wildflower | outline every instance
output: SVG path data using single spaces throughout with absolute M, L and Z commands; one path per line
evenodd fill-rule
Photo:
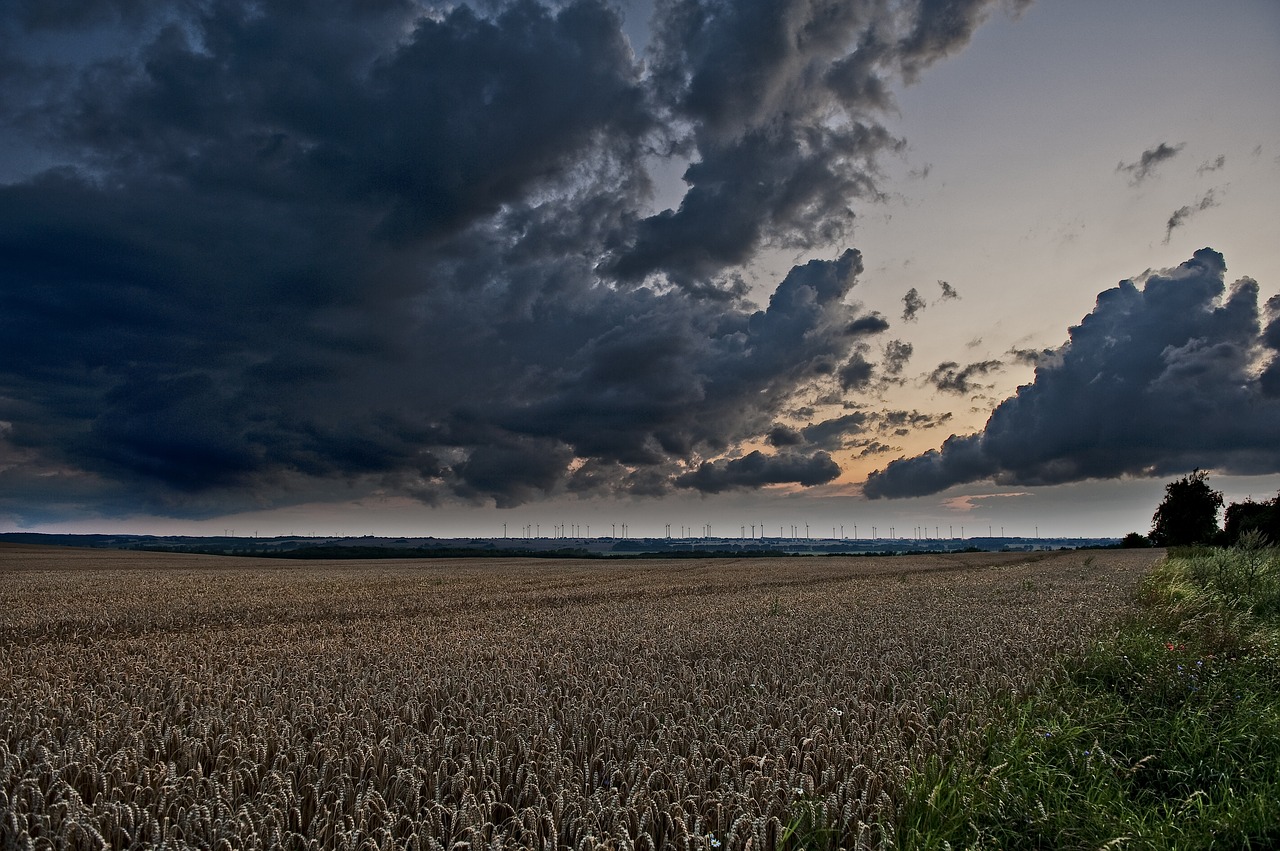
M 713 836 L 709 837 L 709 844 L 711 848 L 719 848 L 722 844 L 720 840 Z
M 837 707 L 832 707 L 830 710 L 832 713 L 838 716 L 843 716 L 843 711 Z

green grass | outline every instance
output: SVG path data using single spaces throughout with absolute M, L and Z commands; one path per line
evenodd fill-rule
M 803 849 L 819 849 L 833 847 L 839 834 L 821 804 L 808 798 L 800 798 L 792 804 L 790 821 L 785 827 L 778 841 L 778 851 L 803 851 Z
M 1098 849 L 1256 849 L 1280 847 L 1280 551 L 1251 540 L 1233 550 L 1173 552 L 1143 586 L 1143 612 L 1085 658 L 1061 669 L 1034 693 L 998 707 L 970 753 L 946 764 L 935 760 L 909 782 L 896 816 L 897 845 L 901 848 Z

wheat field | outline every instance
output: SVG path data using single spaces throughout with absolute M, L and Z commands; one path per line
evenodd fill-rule
M 903 780 L 932 756 L 945 757 L 970 740 L 989 697 L 1025 688 L 1060 654 L 1075 653 L 1131 606 L 1133 588 L 1159 555 L 1151 550 L 892 557 L 650 561 L 449 560 L 304 562 L 0 545 L 0 848 L 373 848 L 777 849 L 819 839 L 829 847 L 884 848 Z

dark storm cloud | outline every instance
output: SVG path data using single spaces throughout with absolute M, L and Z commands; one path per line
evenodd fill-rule
M 1167 223 L 1166 234 L 1164 241 L 1165 245 L 1170 242 L 1174 229 L 1184 225 L 1186 221 L 1197 213 L 1219 205 L 1215 189 L 1210 189 L 1192 205 L 1185 205 L 1172 213 Z
M 808 456 L 788 453 L 769 456 L 756 450 L 741 458 L 703 463 L 694 470 L 677 478 L 675 482 L 677 487 L 699 490 L 704 493 L 718 493 L 732 489 L 755 488 L 770 484 L 793 483 L 810 486 L 828 483 L 840 475 L 840 469 L 827 452 L 820 451 Z
M 660 296 L 642 288 L 624 298 L 608 294 L 609 301 L 620 301 L 617 314 L 593 330 L 591 339 L 564 359 L 554 379 L 526 404 L 509 406 L 501 422 L 506 429 L 564 440 L 581 456 L 605 458 L 629 464 L 654 464 L 669 456 L 686 456 L 706 447 L 724 449 L 730 440 L 767 432 L 797 383 L 823 374 L 850 349 L 850 341 L 844 330 L 854 317 L 854 310 L 843 302 L 861 268 L 860 256 L 851 250 L 835 261 L 813 261 L 793 269 L 774 292 L 766 309 L 749 314 L 694 301 L 678 292 Z M 743 393 L 755 394 L 751 406 L 744 411 Z
M 1280 351 L 1280 293 L 1270 297 L 1266 303 L 1266 314 L 1270 320 L 1264 333 L 1263 338 L 1264 344 L 1271 349 Z
M 966 44 L 979 24 L 986 18 L 992 4 L 978 0 L 923 0 L 911 29 L 900 45 L 903 55 L 902 63 L 908 79 L 914 79 L 922 70 L 943 57 L 955 52 Z M 1005 5 L 1015 15 L 1031 5 L 1031 0 L 1011 0 Z
M 687 128 L 667 141 L 693 161 L 683 175 L 689 189 L 677 209 L 663 211 L 620 231 L 601 270 L 624 279 L 640 279 L 655 272 L 681 284 L 748 261 L 764 245 L 806 250 L 847 236 L 853 219 L 852 200 L 881 198 L 875 158 L 884 151 L 901 149 L 903 143 L 884 128 L 878 117 L 894 105 L 886 83 L 894 74 L 912 80 L 922 69 L 962 47 L 995 4 L 989 0 L 922 0 L 891 7 L 877 0 L 834 4 L 823 0 L 661 0 L 656 5 L 651 65 L 656 96 L 674 122 L 668 128 Z
M 855 412 L 807 426 L 799 431 L 806 442 L 812 445 L 832 450 L 842 448 L 846 437 L 862 432 L 868 419 L 868 415 L 862 412 Z
M 956 484 L 991 478 L 1002 484 L 1048 485 L 1094 478 L 1160 475 L 1201 467 L 1245 475 L 1280 471 L 1280 397 L 1269 392 L 1258 368 L 1276 369 L 1275 342 L 1280 330 L 1262 329 L 1256 281 L 1242 278 L 1227 291 L 1223 256 L 1204 248 L 1178 268 L 1150 275 L 1141 289 L 1130 279 L 1100 294 L 1094 311 L 1072 330 L 1056 361 L 1038 365 L 1035 380 L 999 405 L 979 434 L 948 437 L 941 449 L 893 462 L 869 478 L 864 491 L 873 498 L 930 494 Z
M 479 445 L 471 452 L 468 458 L 453 468 L 459 482 L 457 489 L 459 494 L 481 499 L 493 498 L 498 508 L 513 507 L 552 490 L 559 481 L 572 457 L 566 446 L 550 441 L 521 441 L 511 445 Z
M 845 390 L 863 390 L 871 383 L 874 372 L 874 365 L 867 360 L 863 351 L 854 351 L 847 362 L 838 370 L 838 376 L 841 388 Z
M 1002 362 L 994 360 L 988 360 L 969 364 L 963 367 L 955 362 L 945 362 L 940 364 L 928 375 L 927 380 L 939 391 L 965 395 L 983 387 L 974 384 L 975 378 L 984 376 L 1003 367 Z
M 137 21 L 143 19 L 151 4 L 148 0 L 54 0 L 14 0 L 14 16 L 28 31 L 55 30 L 85 27 L 93 24 L 114 23 L 120 21 Z
M 913 287 L 902 297 L 903 307 L 902 319 L 905 321 L 915 321 L 919 312 L 927 306 L 925 301 L 920 295 L 917 289 Z
M 798 445 L 804 443 L 804 437 L 799 430 L 793 428 L 779 423 L 769 430 L 767 437 L 769 444 L 776 447 L 782 447 Z
M 992 4 L 979 2 L 659 1 L 647 58 L 635 55 L 614 9 L 602 0 L 432 5 L 405 0 L 264 3 L 22 2 L 0 5 L 0 124 L 6 149 L 55 166 L 0 183 L 0 450 L 3 454 L 0 512 L 54 504 L 48 483 L 66 482 L 63 513 L 150 511 L 197 514 L 375 492 L 513 504 L 560 492 L 662 494 L 677 482 L 829 482 L 831 458 L 786 454 L 717 462 L 764 438 L 815 384 L 857 391 L 873 378 L 863 340 L 889 327 L 848 300 L 862 265 L 857 252 L 840 250 L 857 202 L 878 198 L 876 157 L 902 144 L 882 127 L 891 85 L 961 47 Z M 746 300 L 740 267 L 769 245 L 812 252 L 779 283 L 762 309 Z M 649 164 L 685 164 L 688 190 L 676 209 L 652 214 Z
M 1263 346 L 1276 354 L 1271 355 L 1269 363 L 1260 377 L 1260 386 L 1264 394 L 1271 398 L 1280 398 L 1280 293 L 1268 299 L 1266 304 L 1269 321 L 1264 331 L 1262 341 Z
M 1137 186 L 1153 174 L 1156 167 L 1161 163 L 1177 155 L 1184 148 L 1185 143 L 1170 145 L 1164 141 L 1155 147 L 1144 151 L 1136 161 L 1127 164 L 1123 162 L 1117 165 L 1116 172 L 1128 173 L 1131 186 Z
M 877 311 L 869 314 L 862 316 L 850 323 L 846 329 L 846 333 L 856 336 L 870 336 L 884 332 L 890 327 L 890 323 Z

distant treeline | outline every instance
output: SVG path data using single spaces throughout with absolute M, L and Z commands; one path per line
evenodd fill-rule
M 390 559 L 473 558 L 531 558 L 624 560 L 637 559 L 788 558 L 837 557 L 885 557 L 992 552 L 971 546 L 962 549 L 940 550 L 923 549 L 892 551 L 846 552 L 792 551 L 761 549 L 658 550 L 627 552 L 601 552 L 582 549 L 458 548 L 393 548 L 370 546 L 352 546 L 330 545 L 274 551 L 237 552 L 229 554 L 260 557 L 304 559 Z M 1120 545 L 1079 547 L 1073 549 L 1113 549 Z
M 682 559 L 778 557 L 789 554 L 768 550 L 683 550 L 636 552 L 632 553 L 596 552 L 578 548 L 551 549 L 434 547 L 428 548 L 395 548 L 371 546 L 338 546 L 302 547 L 288 550 L 233 553 L 237 555 L 276 558 L 305 559 L 427 559 L 440 558 L 513 558 L 596 559 Z

